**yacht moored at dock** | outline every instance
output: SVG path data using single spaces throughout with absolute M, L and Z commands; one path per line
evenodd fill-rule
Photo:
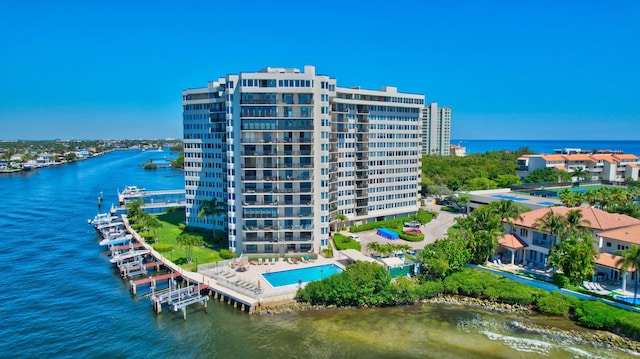
M 130 250 L 126 252 L 113 256 L 110 260 L 110 263 L 114 263 L 114 264 L 119 262 L 126 261 L 124 260 L 135 258 L 139 256 L 143 256 L 151 253 L 150 251 L 145 249 L 146 250 Z
M 112 246 L 125 244 L 129 243 L 132 239 L 132 235 L 130 234 L 126 234 L 110 239 L 111 238 L 106 238 L 100 241 L 99 244 L 101 246 Z

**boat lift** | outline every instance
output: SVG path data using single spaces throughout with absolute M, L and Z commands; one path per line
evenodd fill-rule
M 163 304 L 168 304 L 170 309 L 176 312 L 182 310 L 184 320 L 186 320 L 186 309 L 189 305 L 198 303 L 204 306 L 206 313 L 207 309 L 207 303 L 209 299 L 209 295 L 202 295 L 201 291 L 207 287 L 199 283 L 196 285 L 188 285 L 181 288 L 177 288 L 175 279 L 169 282 L 169 288 L 161 293 L 155 295 L 153 287 L 152 290 L 151 300 L 155 311 L 161 313 Z

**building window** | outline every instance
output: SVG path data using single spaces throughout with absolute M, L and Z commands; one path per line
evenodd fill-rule
M 611 247 L 612 245 L 612 243 L 611 242 L 607 242 L 606 245 L 607 247 Z

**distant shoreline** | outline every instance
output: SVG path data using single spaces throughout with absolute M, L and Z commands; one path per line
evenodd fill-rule
M 491 151 L 500 151 L 504 150 L 513 151 L 526 147 L 537 153 L 553 153 L 554 149 L 573 148 L 580 148 L 584 150 L 590 150 L 597 149 L 620 150 L 626 153 L 640 155 L 640 141 L 636 140 L 493 140 L 481 139 L 477 140 L 469 139 L 450 139 L 451 145 L 460 145 L 466 148 L 466 154 L 479 154 Z

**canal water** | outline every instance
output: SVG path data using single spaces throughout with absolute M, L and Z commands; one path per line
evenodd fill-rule
M 530 321 L 540 324 L 551 323 L 567 329 L 583 330 L 570 322 L 517 316 L 447 305 L 419 305 L 407 307 L 350 310 L 338 309 L 271 315 L 249 315 L 222 303 L 211 301 L 208 314 L 201 308 L 189 308 L 187 321 L 183 321 L 182 315 L 166 311 L 158 315 L 152 312 L 150 301 L 130 296 L 127 285 L 109 263 L 106 253 L 98 247 L 96 233 L 86 222 L 97 213 L 97 197 L 103 192 L 103 211 L 117 201 L 116 191 L 128 185 L 135 185 L 149 190 L 176 189 L 183 187 L 182 173 L 171 169 L 144 170 L 139 165 L 150 159 L 158 162 L 172 159 L 169 152 L 116 151 L 111 153 L 74 164 L 0 176 L 0 259 L 5 273 L 0 278 L 0 357 L 29 358 L 44 357 L 71 358 L 331 358 L 621 358 L 628 354 L 577 343 L 567 339 L 523 333 L 518 328 L 518 323 Z

